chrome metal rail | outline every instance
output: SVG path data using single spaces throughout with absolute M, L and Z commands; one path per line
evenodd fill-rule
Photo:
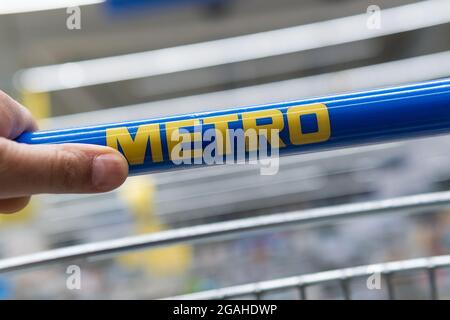
M 307 210 L 282 213 L 190 227 L 175 229 L 152 234 L 148 234 L 73 246 L 0 260 L 0 273 L 10 272 L 37 267 L 59 262 L 103 256 L 115 255 L 135 250 L 140 250 L 189 242 L 198 242 L 215 239 L 232 238 L 243 234 L 248 235 L 257 233 L 266 232 L 298 226 L 321 223 L 327 223 L 342 219 L 366 216 L 376 214 L 382 214 L 406 212 L 410 213 L 428 209 L 450 205 L 450 192 L 433 193 L 416 195 L 383 200 L 341 205 Z
M 343 297 L 351 300 L 352 294 L 350 281 L 356 278 L 367 277 L 377 273 L 383 276 L 387 287 L 388 299 L 395 299 L 395 288 L 393 282 L 393 274 L 409 271 L 425 270 L 428 274 L 430 299 L 438 299 L 439 295 L 436 280 L 435 273 L 438 268 L 450 267 L 450 255 L 439 256 L 375 264 L 334 270 L 284 278 L 246 284 L 173 297 L 167 299 L 193 300 L 194 299 L 227 299 L 252 296 L 257 299 L 262 299 L 264 295 L 271 292 L 285 290 L 294 288 L 298 289 L 300 299 L 307 299 L 307 294 L 306 289 L 315 285 L 334 282 L 338 282 L 342 289 Z

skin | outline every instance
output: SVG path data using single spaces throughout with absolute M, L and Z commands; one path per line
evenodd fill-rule
M 97 193 L 110 191 L 120 186 L 125 180 L 128 174 L 128 162 L 118 151 L 108 147 L 78 144 L 50 145 L 27 145 L 18 143 L 14 141 L 23 131 L 37 131 L 37 125 L 28 110 L 10 97 L 0 90 L 0 213 L 14 213 L 24 208 L 29 203 L 31 195 L 46 193 Z

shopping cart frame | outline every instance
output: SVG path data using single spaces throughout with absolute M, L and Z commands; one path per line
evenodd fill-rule
M 338 282 L 345 300 L 351 300 L 351 289 L 350 282 L 355 279 L 360 278 L 366 278 L 378 274 L 383 277 L 387 287 L 388 300 L 395 300 L 395 286 L 393 282 L 393 275 L 410 271 L 415 271 L 426 270 L 428 279 L 431 299 L 436 301 L 439 297 L 438 286 L 436 280 L 436 270 L 450 266 L 450 255 L 433 256 L 433 257 L 404 260 L 353 267 L 295 276 L 245 284 L 190 294 L 170 297 L 165 299 L 172 300 L 208 300 L 244 298 L 254 297 L 257 301 L 263 299 L 265 294 L 291 289 L 297 289 L 299 294 L 299 299 L 303 300 L 307 300 L 307 288 L 317 285 L 333 283 Z
M 88 259 L 96 257 L 109 257 L 126 253 L 131 251 L 149 249 L 178 244 L 195 243 L 222 239 L 226 239 L 284 230 L 295 227 L 329 223 L 345 219 L 382 214 L 416 213 L 439 208 L 450 206 L 450 191 L 445 191 L 357 203 L 332 206 L 320 208 L 281 213 L 176 229 L 150 234 L 141 235 L 106 241 L 78 245 L 0 260 L 0 273 L 13 273 L 24 270 L 80 259 Z M 175 299 L 225 299 L 251 295 L 260 300 L 265 293 L 290 288 L 298 288 L 301 298 L 306 299 L 306 288 L 318 284 L 339 281 L 345 298 L 350 299 L 351 295 L 349 281 L 355 278 L 367 276 L 375 272 L 383 273 L 388 289 L 388 298 L 395 298 L 391 274 L 400 272 L 423 269 L 427 271 L 430 283 L 430 296 L 434 299 L 438 299 L 438 292 L 435 277 L 435 269 L 450 266 L 450 255 L 376 264 L 328 271 L 311 274 L 247 284 L 181 296 L 171 297 Z

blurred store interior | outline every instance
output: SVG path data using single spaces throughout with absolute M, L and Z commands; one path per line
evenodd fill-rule
M 41 129 L 72 127 L 283 101 L 450 77 L 450 12 L 441 9 L 449 0 L 276 0 L 131 1 L 71 0 L 71 8 L 53 8 L 55 1 L 21 1 L 0 0 L 0 88 L 26 105 L 40 120 Z M 0 259 L 68 246 L 178 228 L 276 213 L 444 190 L 450 187 L 450 136 L 430 138 L 284 157 L 278 175 L 261 177 L 258 168 L 247 165 L 229 165 L 132 177 L 119 190 L 101 195 L 39 195 L 21 214 L 0 217 Z M 177 245 L 98 259 L 81 260 L 0 275 L 0 299 L 27 298 L 62 299 L 120 298 L 159 298 L 233 285 L 371 263 L 450 253 L 450 210 L 440 209 L 414 214 L 376 215 L 231 239 Z M 398 297 L 421 298 L 425 289 L 423 275 L 413 273 L 410 278 L 398 278 Z M 83 271 L 82 290 L 66 290 L 66 268 L 72 264 L 79 265 Z M 311 298 L 339 298 L 338 289 L 326 286 L 311 291 Z M 445 272 L 439 273 L 441 296 L 450 297 L 450 277 Z M 371 292 L 361 287 L 358 296 L 362 298 L 383 297 L 384 292 Z M 286 292 L 273 298 L 291 298 L 291 293 Z

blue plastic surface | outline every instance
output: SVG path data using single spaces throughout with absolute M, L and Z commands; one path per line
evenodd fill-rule
M 206 118 L 221 116 L 236 116 L 238 120 L 226 122 L 230 130 L 243 129 L 243 117 L 251 120 L 252 112 L 264 111 L 282 114 L 283 127 L 279 134 L 279 138 L 284 145 L 279 148 L 280 155 L 297 153 L 372 143 L 377 143 L 409 138 L 441 134 L 450 132 L 450 79 L 442 80 L 370 91 L 272 104 L 231 109 L 222 111 L 190 114 L 170 117 L 69 129 L 25 133 L 16 140 L 23 143 L 36 144 L 83 143 L 107 146 L 107 131 L 116 128 L 126 128 L 127 138 L 120 141 L 110 135 L 109 141 L 115 141 L 118 150 L 124 153 L 124 149 L 128 150 L 128 154 L 145 153 L 142 163 L 129 159 L 131 175 L 177 168 L 198 166 L 198 164 L 174 164 L 168 145 L 167 124 L 185 120 L 198 120 L 201 125 L 179 127 L 192 132 L 198 132 L 203 135 L 207 129 L 215 129 L 215 124 L 204 124 Z M 139 128 L 156 123 L 159 146 L 151 144 L 158 142 L 149 136 L 145 143 L 139 145 L 142 150 L 138 150 L 136 134 Z M 265 116 L 255 116 L 253 128 L 258 130 L 275 122 L 276 118 Z M 304 110 L 313 110 L 301 115 L 298 121 L 292 110 L 299 106 L 306 106 Z M 317 133 L 327 125 L 319 127 L 319 121 L 328 121 L 329 135 Z M 320 116 L 314 112 L 316 104 L 327 109 Z M 154 159 L 153 147 L 161 149 L 161 159 Z M 203 151 L 211 141 L 201 141 Z M 309 139 L 315 135 L 322 136 L 318 139 Z M 289 125 L 293 123 L 299 123 L 301 127 Z M 145 138 L 140 132 L 140 139 Z M 200 159 L 201 165 L 205 163 Z M 130 144 L 126 145 L 127 140 Z

